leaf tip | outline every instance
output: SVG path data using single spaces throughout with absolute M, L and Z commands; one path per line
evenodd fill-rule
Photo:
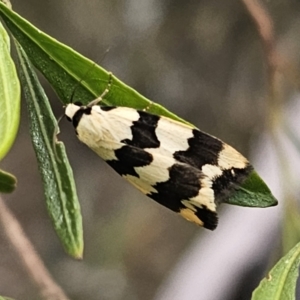
M 11 193 L 16 189 L 17 185 L 17 180 L 15 176 L 9 173 L 2 170 L 0 170 L 0 192 L 5 193 Z

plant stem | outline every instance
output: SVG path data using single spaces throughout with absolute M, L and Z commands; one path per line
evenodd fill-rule
M 38 288 L 41 296 L 43 300 L 69 300 L 69 299 L 61 288 L 53 279 L 51 275 L 38 255 L 35 250 L 34 247 L 25 234 L 19 222 L 14 216 L 1 197 L 0 198 L 0 223 L 2 223 L 4 229 L 7 237 L 10 243 L 11 243 L 28 273 Z

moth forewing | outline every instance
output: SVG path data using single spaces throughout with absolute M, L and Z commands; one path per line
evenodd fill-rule
M 65 115 L 72 121 L 79 139 L 93 150 L 109 164 L 117 172 L 142 192 L 157 202 L 180 214 L 186 219 L 199 225 L 212 230 L 216 228 L 218 221 L 216 210 L 217 205 L 228 198 L 234 191 L 246 178 L 253 169 L 247 159 L 234 149 L 218 139 L 189 126 L 165 117 L 154 115 L 147 112 L 125 107 L 109 107 L 93 105 L 82 106 L 70 103 L 66 108 Z

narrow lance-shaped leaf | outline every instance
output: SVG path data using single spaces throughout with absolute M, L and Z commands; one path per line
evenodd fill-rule
M 66 250 L 69 254 L 76 258 L 81 258 L 83 250 L 83 242 L 82 219 L 74 181 L 73 180 L 73 173 L 68 161 L 63 143 L 59 142 L 53 143 L 53 135 L 57 127 L 57 123 L 54 117 L 45 94 L 25 53 L 20 46 L 16 42 L 17 51 L 20 64 L 20 76 L 25 94 L 30 122 L 30 128 L 34 149 L 37 157 L 39 169 L 42 177 L 48 211 L 53 221 L 54 227 Z
M 106 87 L 110 76 L 108 72 L 93 62 L 72 49 L 49 36 L 9 9 L 0 2 L 0 6 L 1 16 L 14 36 L 22 46 L 31 61 L 40 72 L 46 77 L 57 93 L 61 101 L 65 104 L 69 102 L 75 86 L 79 88 L 76 89 L 76 99 L 80 99 L 83 104 L 86 104 L 101 94 Z M 107 98 L 103 102 L 106 104 L 132 107 L 138 109 L 143 109 L 149 107 L 149 111 L 160 115 L 164 115 L 183 122 L 188 123 L 158 104 L 154 103 L 143 96 L 136 91 L 113 76 L 113 83 Z M 80 80 L 83 80 L 81 84 L 77 85 Z
M 278 262 L 269 273 L 261 282 L 257 289 L 253 293 L 252 300 L 296 300 L 296 285 L 299 272 L 300 256 L 300 243 L 299 243 L 292 249 L 282 258 Z
M 0 3 L 0 16 L 5 20 L 6 24 L 13 34 L 23 47 L 33 64 L 44 74 L 59 96 L 63 103 L 68 103 L 75 86 L 78 86 L 74 100 L 80 100 L 84 105 L 101 94 L 107 86 L 109 78 L 109 73 L 100 67 L 78 53 L 42 32 L 18 15 L 8 9 Z M 108 94 L 103 103 L 118 106 L 126 106 L 138 109 L 142 109 L 146 108 L 153 113 L 166 116 L 185 123 L 188 123 L 159 105 L 150 101 L 128 86 L 113 76 L 112 85 Z M 227 203 L 237 205 L 244 206 L 265 207 L 277 204 L 277 200 L 272 195 L 268 188 L 254 170 L 242 186 L 232 197 L 228 199 Z M 85 80 L 78 84 L 79 80 Z
M 2 24 L 0 22 L 0 108 L 0 160 L 5 156 L 10 149 L 15 139 L 17 132 L 19 124 L 20 118 L 20 86 L 15 67 L 14 63 L 10 55 L 10 40 L 8 35 Z

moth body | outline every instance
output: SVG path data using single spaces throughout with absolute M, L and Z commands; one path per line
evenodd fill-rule
M 72 122 L 79 140 L 88 146 L 107 162 L 112 168 L 142 192 L 157 202 L 180 214 L 188 220 L 212 230 L 216 228 L 218 221 L 216 209 L 218 204 L 226 200 L 234 191 L 237 187 L 241 185 L 253 169 L 247 160 L 237 151 L 220 140 L 185 124 L 160 116 L 126 107 L 86 106 L 71 103 L 66 106 L 65 115 Z

